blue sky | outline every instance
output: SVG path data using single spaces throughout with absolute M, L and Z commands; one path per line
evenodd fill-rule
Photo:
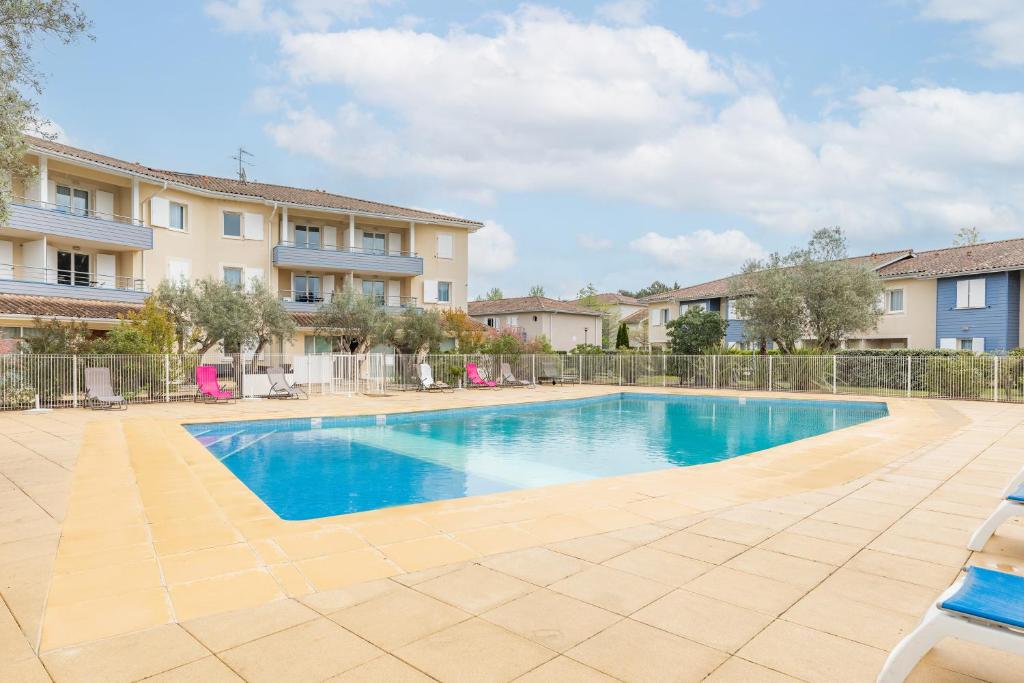
M 746 258 L 803 243 L 815 227 L 842 225 L 853 252 L 947 246 L 959 227 L 976 226 L 986 240 L 1019 236 L 1024 208 L 1024 4 L 1015 0 L 902 0 L 816 3 L 793 0 L 614 0 L 602 2 L 420 2 L 413 0 L 215 0 L 171 3 L 85 2 L 81 5 L 95 23 L 95 41 L 71 45 L 40 43 L 36 54 L 49 79 L 39 105 L 69 143 L 159 167 L 230 176 L 233 149 L 243 143 L 255 156 L 251 177 L 462 215 L 488 223 L 472 242 L 471 294 L 496 285 L 512 296 L 541 283 L 552 296 L 570 296 L 589 281 L 602 290 L 641 287 L 655 278 L 689 284 L 734 272 Z

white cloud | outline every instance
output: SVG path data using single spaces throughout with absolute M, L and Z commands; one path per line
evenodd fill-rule
M 42 119 L 36 123 L 38 124 L 25 129 L 25 132 L 29 134 L 44 137 L 66 144 L 74 144 L 63 127 L 51 120 L 47 119 Z
M 972 35 L 984 50 L 983 61 L 999 66 L 1024 64 L 1024 42 L 1021 38 L 1024 34 L 1024 2 L 1018 0 L 927 0 L 920 15 L 926 19 L 954 23 L 965 23 L 973 26 Z
M 589 234 L 577 234 L 576 241 L 579 246 L 584 249 L 594 251 L 598 251 L 611 249 L 613 245 L 613 240 Z
M 651 0 L 614 0 L 597 6 L 595 13 L 597 17 L 613 24 L 628 25 L 639 25 L 644 23 L 651 8 Z
M 700 271 L 734 272 L 745 260 L 767 256 L 765 250 L 743 232 L 738 230 L 728 230 L 717 233 L 709 230 L 699 230 L 686 234 L 667 236 L 652 231 L 630 242 L 630 248 L 653 259 L 658 264 L 679 269 L 696 269 Z
M 706 4 L 706 8 L 711 12 L 735 18 L 747 15 L 756 11 L 761 7 L 762 0 L 707 0 Z
M 493 221 L 484 221 L 484 227 L 471 234 L 469 238 L 469 262 L 471 279 L 481 275 L 489 275 L 510 269 L 517 264 L 516 244 L 511 235 L 500 225 Z
M 283 31 L 288 30 L 326 30 L 338 22 L 354 22 L 371 16 L 378 5 L 386 4 L 391 0 L 294 0 L 277 2 L 262 0 L 213 0 L 204 6 L 206 14 L 217 20 L 225 30 L 233 32 Z

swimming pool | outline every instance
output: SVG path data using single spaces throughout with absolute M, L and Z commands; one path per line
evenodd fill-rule
M 300 520 L 410 504 L 718 461 L 886 416 L 888 411 L 884 403 L 749 399 L 629 393 L 582 399 L 365 417 L 287 419 L 185 425 L 189 432 L 284 520 Z

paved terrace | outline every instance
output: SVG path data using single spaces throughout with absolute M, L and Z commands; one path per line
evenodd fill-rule
M 64 410 L 41 415 L 0 412 L 0 681 L 230 681 L 341 680 L 362 681 L 872 681 L 887 654 L 967 561 L 1013 571 L 1024 565 L 1024 527 L 1006 524 L 979 555 L 964 550 L 969 533 L 996 504 L 1001 487 L 1024 462 L 1024 405 L 889 399 L 889 418 L 719 463 L 300 522 L 282 522 L 180 427 L 181 421 L 359 414 L 577 397 L 611 393 L 608 387 L 547 388 L 372 398 L 323 397 L 304 402 L 247 401 L 231 406 L 165 404 L 131 407 L 125 414 Z M 1022 660 L 949 639 L 929 655 L 910 678 L 917 681 L 1019 681 Z

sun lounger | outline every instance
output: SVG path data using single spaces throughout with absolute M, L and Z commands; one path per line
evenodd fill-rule
M 527 380 L 521 380 L 516 378 L 512 372 L 509 363 L 505 362 L 500 363 L 501 377 L 501 382 L 503 386 L 521 387 L 532 388 L 536 388 L 536 384 Z
M 549 360 L 543 360 L 541 363 L 541 371 L 538 376 L 538 382 L 550 381 L 553 385 L 559 383 L 565 383 L 567 382 L 574 383 L 578 381 L 578 376 L 574 374 L 567 374 L 562 368 L 561 358 L 557 361 Z
M 999 527 L 1005 522 L 1017 517 L 1024 516 L 1024 484 L 1020 484 L 1016 488 L 1005 493 L 1004 499 L 974 533 L 968 544 L 968 549 L 975 551 L 980 551 Z
M 308 395 L 304 389 L 288 381 L 284 368 L 279 366 L 267 368 L 266 373 L 270 383 L 270 387 L 268 396 L 272 398 L 295 399 L 309 399 Z
M 85 399 L 86 405 L 93 409 L 127 409 L 127 403 L 121 395 L 114 392 L 111 381 L 110 368 L 100 367 L 93 367 L 84 369 L 85 389 Z
M 493 381 L 485 379 L 481 376 L 477 365 L 473 363 L 467 363 L 466 370 L 467 379 L 470 384 L 466 385 L 470 388 L 498 388 L 497 383 Z
M 420 384 L 419 389 L 429 391 L 445 391 L 454 392 L 454 388 L 446 383 L 434 380 L 431 366 L 426 363 L 418 365 L 418 379 Z
M 1024 656 L 1024 576 L 972 566 L 967 568 L 958 580 L 940 596 L 936 604 L 929 609 L 916 629 L 906 636 L 892 651 L 877 678 L 877 683 L 902 683 L 925 654 L 945 637 L 954 637 Z
M 233 402 L 235 398 L 233 393 L 222 388 L 217 381 L 217 372 L 216 367 L 209 365 L 201 365 L 196 367 L 196 375 L 197 391 L 195 400 L 207 402 Z

